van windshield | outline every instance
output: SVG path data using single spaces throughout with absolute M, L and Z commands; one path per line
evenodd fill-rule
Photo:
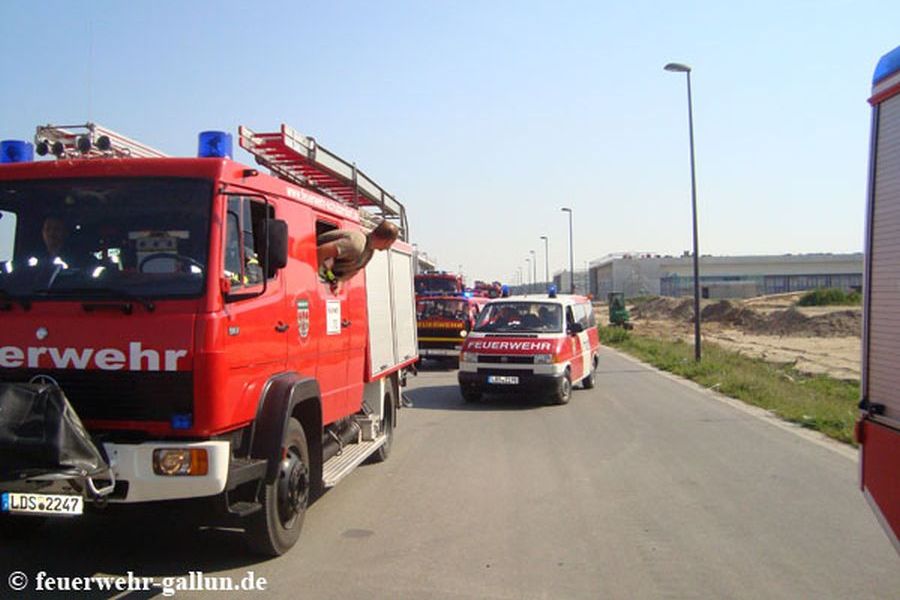
M 544 302 L 495 302 L 487 305 L 480 314 L 474 330 L 481 332 L 510 333 L 557 333 L 562 331 L 562 308 L 560 304 Z
M 39 299 L 74 298 L 103 296 L 174 297 L 196 296 L 202 293 L 206 274 L 212 189 L 209 181 L 169 178 L 83 179 L 0 182 L 0 290 L 4 297 Z

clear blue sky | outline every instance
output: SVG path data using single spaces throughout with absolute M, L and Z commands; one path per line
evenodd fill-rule
M 576 268 L 607 253 L 632 250 L 679 254 L 692 244 L 685 76 L 662 71 L 663 64 L 674 60 L 692 65 L 701 249 L 704 255 L 860 251 L 862 247 L 870 110 L 866 102 L 876 60 L 900 43 L 900 2 L 759 1 L 747 2 L 475 2 L 337 2 L 3 1 L 0 6 L 1 139 L 32 137 L 36 124 L 95 121 L 173 154 L 193 155 L 198 131 L 210 128 L 235 132 L 240 123 L 264 132 L 286 122 L 354 161 L 407 204 L 413 239 L 449 271 L 461 266 L 468 277 L 510 281 L 533 249 L 543 272 L 543 235 L 549 235 L 551 272 L 568 264 L 568 225 L 562 206 L 574 207 Z

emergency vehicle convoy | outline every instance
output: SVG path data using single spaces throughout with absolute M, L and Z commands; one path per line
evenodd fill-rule
M 599 336 L 592 306 L 588 298 L 580 296 L 558 296 L 553 289 L 545 296 L 532 295 L 494 299 L 484 306 L 473 330 L 465 339 L 460 357 L 458 379 L 462 396 L 466 402 L 479 401 L 484 393 L 496 393 L 534 391 L 549 394 L 555 404 L 565 404 L 569 402 L 573 385 L 580 382 L 584 388 L 593 388 L 595 384 L 595 371 L 598 365 Z
M 862 365 L 860 416 L 856 431 L 861 453 L 861 488 L 895 547 L 900 553 L 900 423 L 900 370 L 896 366 L 900 353 L 900 242 L 900 76 L 900 46 L 880 59 L 874 74 L 872 95 L 869 101 L 873 109 L 870 153 L 863 314 Z
M 462 295 L 418 296 L 416 302 L 417 327 L 420 357 L 457 362 L 464 339 L 473 328 L 480 310 L 488 300 L 480 297 L 471 297 L 463 293 Z
M 273 133 L 256 133 L 241 126 L 238 141 L 271 175 L 232 161 L 230 134 L 202 132 L 197 158 L 168 158 L 144 145 L 90 123 L 83 126 L 39 127 L 34 143 L 3 141 L 0 173 L 0 535 L 27 535 L 48 516 L 81 514 L 86 507 L 203 498 L 215 507 L 216 523 L 242 528 L 253 550 L 270 555 L 283 554 L 297 541 L 309 501 L 367 459 L 379 462 L 389 455 L 406 368 L 417 360 L 412 255 L 404 206 L 353 165 L 285 125 Z M 368 231 L 383 218 L 396 224 L 402 235 L 389 251 L 376 252 L 364 271 L 337 286 L 321 279 L 317 258 L 317 236 L 333 229 Z M 34 162 L 32 149 L 57 159 Z
M 461 294 L 465 292 L 464 282 L 462 275 L 440 271 L 431 271 L 415 275 L 415 292 L 417 296 L 433 294 L 444 295 L 450 295 Z

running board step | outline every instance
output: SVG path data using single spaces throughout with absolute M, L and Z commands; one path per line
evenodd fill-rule
M 323 467 L 323 482 L 325 487 L 329 488 L 334 486 L 367 458 L 381 447 L 388 440 L 384 434 L 373 440 L 345 446 L 342 452 L 328 460 Z

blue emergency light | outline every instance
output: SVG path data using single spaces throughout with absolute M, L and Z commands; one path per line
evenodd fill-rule
M 556 298 L 558 292 L 557 288 L 555 284 L 552 284 L 548 286 L 548 296 L 551 298 Z
M 188 413 L 182 414 L 173 414 L 171 417 L 171 425 L 172 429 L 179 430 L 183 430 L 190 429 L 193 423 L 192 414 Z
M 0 163 L 10 163 L 29 162 L 33 161 L 34 151 L 33 145 L 28 142 L 20 140 L 3 140 L 0 144 Z
M 198 156 L 202 158 L 208 157 L 221 158 L 232 158 L 232 135 L 228 133 L 220 131 L 204 131 L 199 134 L 199 141 Z
M 877 64 L 873 78 L 873 85 L 878 83 L 897 72 L 900 71 L 900 46 L 883 56 Z

